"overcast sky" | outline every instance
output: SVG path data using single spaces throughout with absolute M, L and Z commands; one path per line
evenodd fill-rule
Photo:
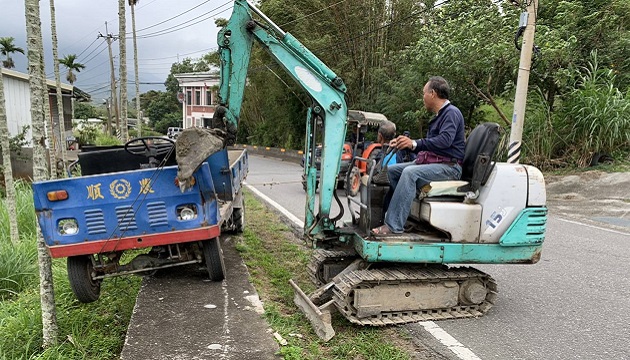
M 163 83 L 168 75 L 171 64 L 186 57 L 196 58 L 208 52 L 216 50 L 216 42 L 217 30 L 214 24 L 215 18 L 230 18 L 233 1 L 221 0 L 141 0 L 136 7 L 136 24 L 138 39 L 139 72 L 140 82 L 151 83 Z M 109 33 L 118 35 L 118 0 L 55 0 L 55 6 L 59 54 L 60 59 L 69 53 L 79 55 L 77 61 L 87 66 L 77 76 L 76 86 L 92 95 L 93 101 L 100 102 L 109 95 L 109 82 L 110 70 L 106 43 L 104 39 L 97 39 L 98 33 L 106 34 L 105 23 L 107 21 Z M 16 45 L 26 50 L 26 32 L 23 0 L 0 0 L 0 37 L 14 37 Z M 54 78 L 50 21 L 50 7 L 49 0 L 40 0 L 40 6 L 46 65 L 46 73 L 49 78 Z M 135 93 L 133 59 L 133 46 L 132 35 L 127 35 L 128 91 L 132 97 Z M 12 56 L 16 65 L 15 70 L 27 73 L 27 60 L 25 55 L 17 53 Z M 152 89 L 163 90 L 165 86 L 158 84 L 145 84 L 141 86 L 141 93 Z M 112 48 L 115 60 L 116 75 L 118 79 L 118 42 L 114 42 Z M 131 13 L 128 4 L 126 7 L 127 33 L 131 33 Z M 61 65 L 62 82 L 66 82 L 64 67 Z

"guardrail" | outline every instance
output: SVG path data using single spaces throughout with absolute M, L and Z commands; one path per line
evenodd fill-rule
M 236 149 L 246 149 L 251 154 L 277 158 L 282 160 L 300 164 L 304 153 L 302 150 L 293 150 L 289 149 L 259 146 L 243 144 L 235 144 L 234 147 Z

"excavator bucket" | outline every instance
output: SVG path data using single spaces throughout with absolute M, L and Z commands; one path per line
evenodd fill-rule
M 176 159 L 178 166 L 177 178 L 182 190 L 187 187 L 193 174 L 202 163 L 211 155 L 221 150 L 224 146 L 224 137 L 221 130 L 213 129 L 203 129 L 194 127 L 183 130 L 178 137 L 176 143 Z

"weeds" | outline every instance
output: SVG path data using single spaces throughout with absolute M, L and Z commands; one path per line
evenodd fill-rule
M 281 334 L 288 341 L 288 345 L 281 348 L 280 353 L 287 359 L 409 359 L 408 354 L 396 346 L 385 334 L 384 329 L 354 326 L 339 314 L 333 315 L 333 326 L 338 334 L 327 343 L 322 342 L 315 334 L 305 317 L 293 303 L 293 291 L 287 280 L 293 278 L 307 293 L 315 289 L 306 275 L 306 267 L 311 252 L 296 243 L 294 235 L 287 226 L 279 222 L 277 216 L 269 212 L 249 193 L 245 193 L 246 207 L 249 211 L 248 223 L 242 238 L 237 247 L 248 267 L 252 281 L 264 303 L 265 317 L 273 329 Z M 302 334 L 303 338 L 289 336 L 289 334 Z
M 122 350 L 124 339 L 141 281 L 140 277 L 125 277 L 110 279 L 103 283 L 100 300 L 90 304 L 82 304 L 77 301 L 70 288 L 66 272 L 66 259 L 53 259 L 53 272 L 60 339 L 57 345 L 45 350 L 41 350 L 42 338 L 42 329 L 37 260 L 36 229 L 36 219 L 33 204 L 33 195 L 29 184 L 17 181 L 18 224 L 21 239 L 18 243 L 12 244 L 9 236 L 7 211 L 3 199 L 0 203 L 0 335 L 0 359 L 116 359 Z

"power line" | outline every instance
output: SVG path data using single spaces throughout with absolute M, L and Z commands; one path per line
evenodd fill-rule
M 103 42 L 101 44 L 92 50 L 89 54 L 84 57 L 87 58 L 89 57 L 103 45 L 107 43 Z M 104 48 L 106 48 L 105 46 Z M 98 40 L 98 37 L 97 38 Z M 78 59 L 78 56 L 77 57 Z
M 207 0 L 179 14 L 167 19 L 157 23 L 141 29 L 137 29 L 135 33 L 149 29 L 167 22 L 185 14 L 209 2 L 211 0 Z M 125 35 L 131 35 L 134 33 L 128 33 Z
M 214 50 L 218 50 L 219 48 L 215 46 L 216 47 L 213 47 L 188 53 L 180 54 L 173 56 L 164 57 L 158 58 L 150 58 L 144 59 L 140 58 L 139 61 L 144 61 L 163 60 L 173 58 L 177 58 L 181 56 L 191 55 L 196 53 L 209 51 Z
M 226 5 L 232 1 L 230 1 L 212 10 L 191 19 L 183 23 L 169 27 L 169 28 L 162 29 L 155 32 L 138 36 L 136 37 L 139 39 L 147 38 L 164 35 L 170 33 L 184 29 L 202 22 L 207 20 L 214 16 L 218 15 L 228 10 L 233 9 L 230 7 L 213 14 L 210 13 L 217 10 Z M 207 15 L 211 14 L 205 18 L 195 22 L 189 23 L 191 21 Z
M 78 58 L 87 50 L 98 40 L 98 37 L 96 37 L 90 45 L 89 45 L 82 51 L 77 55 L 77 59 Z
M 106 47 L 102 47 L 104 48 L 92 57 L 84 62 L 82 63 L 85 65 L 102 53 L 104 51 L 108 48 Z
M 314 12 L 301 17 L 288 22 L 278 26 L 283 27 L 290 24 L 303 19 L 307 18 L 330 8 L 346 1 L 347 0 L 342 0 L 338 2 L 321 9 Z

